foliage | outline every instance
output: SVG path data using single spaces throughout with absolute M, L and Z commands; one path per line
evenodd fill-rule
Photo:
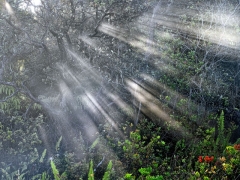
M 172 144 L 167 144 L 160 136 L 160 134 L 164 135 L 160 128 L 156 128 L 154 123 L 149 122 L 144 118 L 138 125 L 139 128 L 134 131 L 130 132 L 130 139 L 125 141 L 122 145 L 123 150 L 124 154 L 124 161 L 126 162 L 128 171 L 131 171 L 131 176 L 129 173 L 124 176 L 129 176 L 129 178 L 139 178 L 139 172 L 143 176 L 149 175 L 151 170 L 151 175 L 157 175 L 160 167 L 162 163 L 163 165 L 165 160 L 164 157 L 169 153 L 169 148 Z
M 53 175 L 56 180 L 56 178 L 60 178 L 61 180 L 68 179 L 83 179 L 87 177 L 90 179 L 94 179 L 94 176 L 97 174 L 98 177 L 101 176 L 103 180 L 107 180 L 110 179 L 115 176 L 113 169 L 113 163 L 111 159 L 106 165 L 104 161 L 105 157 L 99 162 L 96 155 L 92 155 L 92 151 L 97 151 L 96 150 L 95 147 L 102 143 L 100 143 L 97 145 L 94 140 L 94 142 L 89 146 L 88 151 L 84 152 L 89 155 L 87 156 L 92 158 L 89 162 L 83 154 L 74 154 L 74 152 L 70 153 L 71 152 L 64 152 L 63 156 L 62 154 L 61 156 L 62 148 L 63 148 L 61 145 L 62 141 L 62 137 L 61 137 L 57 140 L 55 148 L 58 151 L 56 151 L 57 155 L 53 157 L 50 158 L 50 163 L 52 172 L 46 171 L 39 177 L 47 176 L 47 178 L 53 177 Z M 94 168 L 94 161 L 98 161 L 98 163 Z M 77 149 L 82 150 L 83 150 L 83 143 L 82 146 Z M 96 138 L 99 143 L 101 141 L 100 138 Z M 43 151 L 42 156 L 47 153 L 45 152 L 47 151 Z M 81 142 L 77 141 L 75 141 L 79 143 Z M 93 144 L 95 144 L 94 148 Z M 111 158 L 111 155 L 110 157 L 107 158 Z M 105 153 L 107 153 L 106 150 Z M 103 168 L 106 167 L 106 169 Z M 117 166 L 116 169 L 118 169 Z M 40 160 L 42 159 L 41 157 Z
M 227 146 L 222 154 L 218 157 L 213 157 L 213 155 L 211 159 L 206 158 L 209 156 L 205 156 L 203 160 L 201 156 L 200 155 L 197 162 L 196 163 L 196 169 L 195 174 L 190 178 L 192 179 L 196 179 L 202 177 L 206 179 L 221 179 L 218 177 L 223 177 L 227 179 L 233 179 L 237 178 L 240 172 L 239 166 L 240 164 L 240 153 L 238 148 L 235 148 L 239 145 L 235 144 L 234 146 Z
M 144 179 L 149 180 L 163 180 L 163 176 L 161 175 L 152 176 L 150 175 L 152 171 L 152 168 L 150 167 L 146 168 L 141 168 L 137 171 L 139 171 L 141 175 L 140 174 L 139 178 L 136 179 L 140 180 Z M 135 180 L 135 176 L 131 175 L 133 174 L 128 173 L 126 174 L 125 174 L 124 178 L 127 180 Z
M 224 113 L 222 110 L 219 118 L 217 118 L 217 135 L 216 144 L 215 146 L 220 152 L 223 151 L 228 144 L 230 139 L 231 133 L 232 130 L 228 130 L 224 128 L 225 121 L 224 118 Z M 228 132 L 229 131 L 231 132 Z
M 183 139 L 174 143 L 174 148 L 166 142 L 160 146 L 162 150 L 159 154 L 155 151 L 152 151 L 151 157 L 147 159 L 153 158 L 151 162 L 147 163 L 145 153 L 147 154 L 148 149 L 143 145 L 147 144 L 140 134 L 140 132 L 144 132 L 149 133 L 149 131 L 145 131 L 148 126 L 145 122 L 143 126 L 139 126 L 139 130 L 130 133 L 130 140 L 126 140 L 123 146 L 124 155 L 132 160 L 130 161 L 124 161 L 128 164 L 127 168 L 130 173 L 126 173 L 124 177 L 126 179 L 132 180 L 137 179 L 188 179 L 192 180 L 201 179 L 220 179 L 224 177 L 228 179 L 234 179 L 238 177 L 240 171 L 239 166 L 240 159 L 239 154 L 240 145 L 238 144 L 231 145 L 228 140 L 229 140 L 228 135 L 230 132 L 220 127 L 224 125 L 224 115 L 222 112 L 220 116 L 221 117 L 217 118 L 218 123 L 216 131 L 224 131 L 216 134 L 218 134 L 218 138 L 215 138 L 215 128 L 211 128 L 204 131 L 204 127 L 199 127 L 197 134 L 198 139 L 194 139 L 189 142 Z M 227 142 L 223 146 L 219 146 L 218 142 L 219 135 L 223 137 L 223 142 Z M 156 136 L 154 131 L 150 131 L 152 137 Z M 164 152 L 163 150 L 165 146 L 172 147 L 170 148 L 166 148 Z M 155 147 L 157 147 L 156 141 L 154 141 Z M 151 138 L 149 144 L 153 141 Z M 135 155 L 139 153 L 139 157 Z M 140 163 L 140 166 L 136 165 Z
M 55 149 L 57 153 L 58 151 L 59 153 L 60 147 L 60 145 L 62 140 L 62 136 L 61 135 L 58 141 L 57 141 Z
M 60 175 L 58 170 L 53 160 L 50 161 L 50 162 L 53 175 L 54 175 L 54 179 L 56 180 L 60 180 L 67 179 L 67 175 L 65 171 L 62 175 Z M 105 180 L 110 180 L 111 171 L 112 167 L 112 162 L 111 160 L 108 164 L 107 168 L 102 179 Z M 94 175 L 93 162 L 91 159 L 89 163 L 88 180 L 94 180 Z M 46 177 L 46 173 L 45 171 L 42 175 L 42 178 Z
M 29 103 L 29 100 L 26 100 L 26 97 L 23 95 L 20 96 L 15 90 L 14 87 L 5 85 L 0 85 L 0 96 L 2 100 L 0 102 L 0 108 L 1 112 L 7 115 L 9 115 L 15 113 L 20 110 L 26 108 L 26 103 Z
M 59 172 L 56 167 L 54 162 L 53 161 L 52 159 L 50 162 L 53 175 L 54 175 L 54 179 L 56 180 L 60 180 L 60 176 Z
M 43 172 L 41 176 L 41 180 L 48 180 L 50 178 L 47 177 L 47 173 L 45 172 Z
M 1 163 L 0 168 L 4 169 L 8 173 L 15 172 L 14 175 L 19 169 L 21 174 L 23 172 L 28 175 L 30 172 L 28 168 L 28 164 L 34 164 L 38 158 L 42 161 L 45 157 L 46 153 L 39 157 L 38 151 L 36 147 L 40 147 L 42 143 L 38 134 L 38 127 L 42 125 L 43 121 L 43 116 L 41 115 L 34 119 L 32 118 L 26 121 L 20 116 L 12 116 L 11 118 L 3 116 L 1 117 L 1 121 L 0 125 L 1 125 L 0 131 L 1 143 L 0 149 L 1 153 Z M 11 172 L 7 171 L 11 169 Z M 28 159 L 28 162 L 25 160 Z
M 112 166 L 112 161 L 110 160 L 109 162 L 106 170 L 103 177 L 103 180 L 110 180 L 112 167 L 113 165 Z
M 89 180 L 94 180 L 94 173 L 93 166 L 93 162 L 91 159 L 89 166 L 88 179 Z
M 130 133 L 130 140 L 125 140 L 125 141 L 123 145 L 124 157 L 129 164 L 130 164 L 129 167 L 134 174 L 137 174 L 138 169 L 144 165 L 145 166 L 154 166 L 154 172 L 156 172 L 158 167 L 161 162 L 161 155 L 165 149 L 166 150 L 167 150 L 167 146 L 165 146 L 165 142 L 161 139 L 159 135 L 152 135 L 152 138 L 151 138 L 148 143 L 146 137 L 140 135 L 140 131 L 136 129 L 136 131 Z M 158 156 L 155 155 L 158 154 Z
M 31 168 L 29 166 L 33 165 L 34 167 L 37 163 L 39 166 L 44 165 L 43 160 L 45 160 L 46 153 L 46 149 L 43 151 L 41 157 L 40 157 L 38 152 L 36 148 L 35 148 L 33 153 L 32 151 L 28 158 L 31 158 L 29 162 L 22 161 L 19 166 L 9 165 L 8 165 L 3 168 L 1 168 L 1 173 L 2 171 L 1 177 L 2 179 L 11 180 L 16 177 L 20 179 L 22 179 L 26 178 L 30 176 L 32 180 L 38 179 L 42 176 L 43 180 L 47 180 L 48 175 L 47 175 L 45 171 L 44 173 L 36 171 L 35 172 L 31 172 Z M 5 162 L 1 162 L 2 165 L 7 165 L 3 163 Z
M 27 122 L 20 116 L 12 116 L 11 118 L 3 117 L 3 121 L 0 123 L 1 127 L 0 131 L 1 137 L 1 150 L 7 150 L 6 152 L 10 154 L 16 154 L 16 152 L 19 152 L 24 153 L 30 150 L 34 149 L 35 144 L 36 145 L 41 144 L 41 140 L 39 138 L 37 131 L 37 127 L 41 125 L 43 122 L 43 117 L 44 116 L 40 115 L 35 119 L 31 118 Z

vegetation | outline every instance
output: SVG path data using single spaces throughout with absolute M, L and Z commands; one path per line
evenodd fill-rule
M 174 1 L 142 0 L 63 0 L 59 1 L 41 0 L 37 5 L 35 1 L 24 0 L 20 1 L 11 0 L 7 1 L 0 0 L 0 175 L 0 179 L 26 179 L 57 180 L 88 179 L 151 180 L 178 179 L 201 180 L 240 179 L 240 94 L 239 35 L 240 31 L 239 16 L 239 1 L 213 0 L 209 1 L 185 0 Z

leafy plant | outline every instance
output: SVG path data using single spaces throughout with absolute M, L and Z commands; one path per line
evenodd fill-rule
M 123 145 L 124 157 L 126 158 L 126 162 L 130 163 L 129 169 L 132 173 L 134 177 L 138 177 L 137 176 L 139 172 L 138 169 L 144 167 L 142 166 L 146 166 L 150 169 L 139 169 L 142 173 L 146 172 L 146 173 L 151 170 L 153 173 L 157 173 L 157 169 L 160 163 L 161 164 L 162 163 L 164 155 L 168 150 L 168 145 L 167 147 L 165 141 L 162 140 L 160 136 L 156 134 L 152 134 L 152 138 L 151 136 L 149 140 L 145 135 L 141 136 L 140 132 L 141 131 L 137 130 L 133 132 L 130 132 L 130 140 L 125 140 L 124 144 Z
M 110 180 L 111 172 L 112 168 L 113 164 L 112 166 L 112 161 L 110 160 L 109 162 L 106 170 L 103 177 L 103 180 Z
M 60 148 L 60 145 L 62 140 L 62 136 L 61 135 L 57 142 L 55 148 L 56 152 L 58 152 Z
M 154 176 L 150 175 L 152 172 L 152 168 L 150 167 L 146 167 L 148 168 L 141 168 L 138 170 L 140 173 L 141 175 L 136 179 L 140 180 L 146 179 L 147 180 L 162 180 L 164 179 L 162 175 L 158 175 Z M 124 177 L 127 180 L 135 180 L 136 178 L 132 174 L 128 173 L 126 173 Z
M 50 162 L 53 175 L 54 175 L 54 179 L 56 180 L 60 180 L 60 177 L 59 172 L 56 167 L 54 162 L 53 161 L 52 159 Z
M 138 171 L 142 174 L 140 175 L 146 176 L 151 174 L 152 172 L 152 168 L 150 167 L 146 167 L 148 168 L 140 168 Z
M 240 170 L 240 149 L 237 144 L 234 145 L 225 147 L 225 149 L 219 157 L 207 156 L 200 156 L 198 157 L 198 161 L 196 163 L 196 170 L 194 176 L 195 178 L 199 178 L 202 177 L 206 179 L 216 179 L 220 177 L 224 177 L 227 179 L 234 179 L 239 176 Z
M 228 131 L 224 128 L 225 119 L 224 118 L 224 113 L 222 110 L 220 116 L 217 120 L 217 133 L 218 135 L 216 141 L 216 146 L 214 147 L 218 148 L 218 151 L 223 151 L 228 144 L 229 144 L 229 140 L 231 136 L 232 133 L 230 129 L 230 132 L 226 132 Z M 217 151 L 216 149 L 215 151 Z
M 54 175 L 54 179 L 57 180 L 62 180 L 67 178 L 67 176 L 66 172 L 63 172 L 60 176 L 60 174 L 53 160 L 50 161 L 50 162 L 53 175 Z
M 88 179 L 89 180 L 94 180 L 94 173 L 93 166 L 93 162 L 91 159 L 89 166 Z

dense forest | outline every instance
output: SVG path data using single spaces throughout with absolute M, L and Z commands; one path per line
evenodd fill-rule
M 96 179 L 111 180 L 169 180 L 173 179 L 206 180 L 240 180 L 240 18 L 240 0 L 74 0 L 0 0 L 0 180 L 92 180 Z

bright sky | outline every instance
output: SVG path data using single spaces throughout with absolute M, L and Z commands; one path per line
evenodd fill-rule
M 33 0 L 30 2 L 32 2 L 34 6 L 36 6 L 41 4 L 41 1 L 39 0 Z M 35 7 L 30 7 L 32 13 L 35 13 L 34 8 Z
M 10 14 L 13 14 L 14 13 L 10 5 L 7 1 L 5 1 L 6 5 L 5 3 L 6 8 Z M 41 0 L 31 0 L 32 4 L 35 6 L 40 5 L 41 4 Z M 20 8 L 21 8 L 25 9 L 26 5 L 27 4 L 22 3 Z M 34 13 L 35 11 L 34 12 L 34 7 L 29 6 L 31 12 Z
M 41 3 L 41 1 L 39 0 L 32 0 L 32 3 L 35 5 L 40 5 Z

